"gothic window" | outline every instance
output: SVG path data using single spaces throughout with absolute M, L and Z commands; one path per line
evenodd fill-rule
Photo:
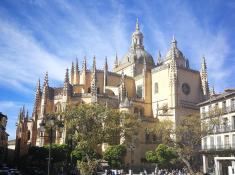
M 142 85 L 138 85 L 137 87 L 137 91 L 136 95 L 137 93 L 137 98 L 142 98 L 142 88 L 143 90 Z
M 137 114 L 138 114 L 138 110 L 139 112 L 138 108 L 134 108 L 134 113 Z
M 155 94 L 158 93 L 158 83 L 156 82 L 154 86 L 156 86 L 154 88 Z
M 100 92 L 100 88 L 98 86 L 97 90 L 97 94 L 101 93 Z
M 88 91 L 88 93 L 91 93 L 91 88 L 89 86 Z
M 153 142 L 156 142 L 157 138 L 156 140 L 156 135 L 154 133 L 152 137 Z
M 142 116 L 143 116 L 144 112 L 144 109 L 140 109 L 139 111 L 139 115 Z
M 145 142 L 148 143 L 148 141 L 149 143 L 150 133 L 147 127 L 145 130 Z
M 55 112 L 61 112 L 61 104 L 59 103 L 57 103 L 55 107 Z
M 27 140 L 30 140 L 30 135 L 31 135 L 29 130 L 27 133 Z

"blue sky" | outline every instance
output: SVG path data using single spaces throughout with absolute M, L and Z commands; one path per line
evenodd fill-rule
M 81 64 L 83 56 L 87 56 L 88 60 L 88 66 L 91 66 L 91 58 L 96 55 L 99 68 L 102 68 L 105 56 L 108 56 L 109 68 L 113 66 L 116 51 L 120 59 L 130 47 L 131 39 L 131 35 L 134 30 L 136 18 L 139 18 L 140 27 L 144 35 L 144 42 L 146 50 L 150 52 L 155 59 L 158 51 L 165 55 L 169 47 L 173 34 L 178 42 L 178 46 L 185 56 L 189 59 L 191 67 L 198 70 L 200 67 L 201 56 L 205 55 L 208 66 L 208 72 L 210 85 L 215 87 L 216 92 L 221 92 L 224 88 L 235 87 L 235 50 L 234 52 L 235 44 L 235 1 L 229 0 L 199 0 L 195 1 L 187 0 L 145 0 L 88 0 L 84 1 L 74 0 L 49 0 L 19 0 L 15 1 L 1 0 L 0 3 L 0 111 L 8 115 L 8 125 L 7 129 L 10 135 L 10 139 L 15 138 L 15 125 L 19 108 L 24 104 L 31 114 L 34 101 L 36 81 L 39 77 L 42 81 L 45 72 L 49 71 L 49 86 L 55 86 L 62 85 L 66 67 L 70 68 L 71 63 L 77 56 Z

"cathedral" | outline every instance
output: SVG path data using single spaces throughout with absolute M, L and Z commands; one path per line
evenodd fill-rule
M 201 71 L 191 69 L 189 65 L 189 61 L 178 48 L 176 39 L 174 37 L 170 43 L 168 52 L 163 56 L 159 53 L 155 60 L 145 49 L 144 44 L 144 36 L 140 29 L 138 21 L 137 22 L 131 40 L 131 45 L 128 52 L 121 59 L 116 56 L 112 72 L 109 70 L 106 57 L 102 71 L 96 68 L 96 57 L 93 58 L 92 70 L 87 70 L 87 62 L 85 57 L 79 70 L 78 60 L 72 63 L 70 70 L 66 69 L 63 87 L 50 87 L 48 77 L 48 73 L 45 74 L 44 82 L 41 88 L 39 79 L 37 83 L 35 102 L 32 117 L 29 116 L 25 109 L 21 109 L 17 123 L 16 142 L 16 149 L 19 153 L 19 156 L 27 153 L 27 147 L 31 145 L 34 146 L 42 146 L 49 142 L 42 138 L 38 132 L 41 123 L 45 118 L 47 113 L 64 111 L 67 105 L 78 105 L 82 103 L 97 103 L 105 105 L 109 107 L 136 114 L 141 117 L 141 126 L 138 141 L 139 142 L 132 146 L 131 152 L 131 156 L 125 161 L 134 165 L 140 165 L 145 158 L 145 152 L 156 147 L 156 137 L 149 132 L 151 127 L 156 120 L 171 119 L 176 127 L 181 118 L 187 115 L 195 113 L 199 113 L 199 108 L 196 104 L 209 98 L 209 91 L 206 62 L 204 57 L 202 58 Z M 65 142 L 66 134 L 65 130 L 61 133 L 56 130 L 54 142 L 61 144 Z

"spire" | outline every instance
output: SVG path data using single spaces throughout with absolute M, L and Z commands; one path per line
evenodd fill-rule
M 68 67 L 66 70 L 64 82 L 64 86 L 66 84 L 69 84 L 69 78 Z
M 136 20 L 136 31 L 139 31 L 139 26 L 138 17 Z
M 171 44 L 172 42 L 172 48 L 177 48 L 177 42 L 174 35 L 173 36 Z
M 210 95 L 211 96 L 212 96 L 216 95 L 215 91 L 214 86 L 211 88 Z
M 138 19 L 137 18 L 136 25 L 136 29 L 132 35 L 132 45 L 131 47 L 133 50 L 138 49 L 144 49 L 143 40 L 143 35 L 141 31 L 140 31 Z
M 46 85 L 48 88 L 48 72 L 46 72 L 44 80 L 44 86 L 43 84 L 44 88 Z
M 76 61 L 74 73 L 73 80 L 73 84 L 79 84 L 79 71 L 78 60 L 76 56 Z
M 71 77 L 70 78 L 71 84 L 74 84 L 74 63 L 72 61 L 71 70 Z
M 123 102 L 126 96 L 127 92 L 126 93 L 125 80 L 125 75 L 123 71 L 122 72 L 120 81 L 119 92 L 119 98 L 120 102 Z
M 209 92 L 210 94 L 209 89 L 209 85 L 207 75 L 207 67 L 205 58 L 203 55 L 202 59 L 200 75 L 201 75 L 201 80 L 202 88 L 204 99 L 205 100 L 209 98 Z
M 92 97 L 91 101 L 94 103 L 98 102 L 97 101 L 97 84 L 96 69 L 96 58 L 94 55 L 93 60 L 92 73 L 91 88 L 91 93 Z
M 29 118 L 29 114 L 28 110 L 27 110 L 25 118 L 26 118 L 27 121 Z
M 105 58 L 104 70 L 108 71 L 108 66 L 107 59 L 107 55 Z
M 94 55 L 93 60 L 92 72 L 94 72 L 92 73 L 96 72 L 96 57 Z
M 103 89 L 103 93 L 106 93 L 107 80 L 108 72 L 108 68 L 107 57 L 105 58 L 104 71 L 104 80 Z
M 114 68 L 118 67 L 118 63 L 119 65 L 118 60 L 117 51 L 116 54 L 114 65 Z
M 162 62 L 161 58 L 161 54 L 159 49 L 157 59 L 157 64 L 160 64 Z
M 41 96 L 41 92 L 42 94 L 40 84 L 40 79 L 38 79 L 36 89 L 35 99 L 33 113 L 36 113 L 37 112 L 37 108 L 39 104 Z
M 83 71 L 86 71 L 87 68 L 86 57 L 85 55 L 82 68 Z
M 75 72 L 79 72 L 79 69 L 78 60 L 76 56 L 76 63 L 75 68 Z

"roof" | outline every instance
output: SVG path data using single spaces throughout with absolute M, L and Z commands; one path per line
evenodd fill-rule
M 2 114 L 2 112 L 0 112 L 0 118 L 4 118 L 3 117 L 7 118 L 7 115 Z
M 198 104 L 198 106 L 202 106 L 209 103 L 220 101 L 225 99 L 226 98 L 231 97 L 229 96 L 234 96 L 235 98 L 235 88 L 232 88 L 228 89 L 224 89 L 226 90 L 222 93 L 218 94 L 216 94 L 212 96 L 207 100 Z

